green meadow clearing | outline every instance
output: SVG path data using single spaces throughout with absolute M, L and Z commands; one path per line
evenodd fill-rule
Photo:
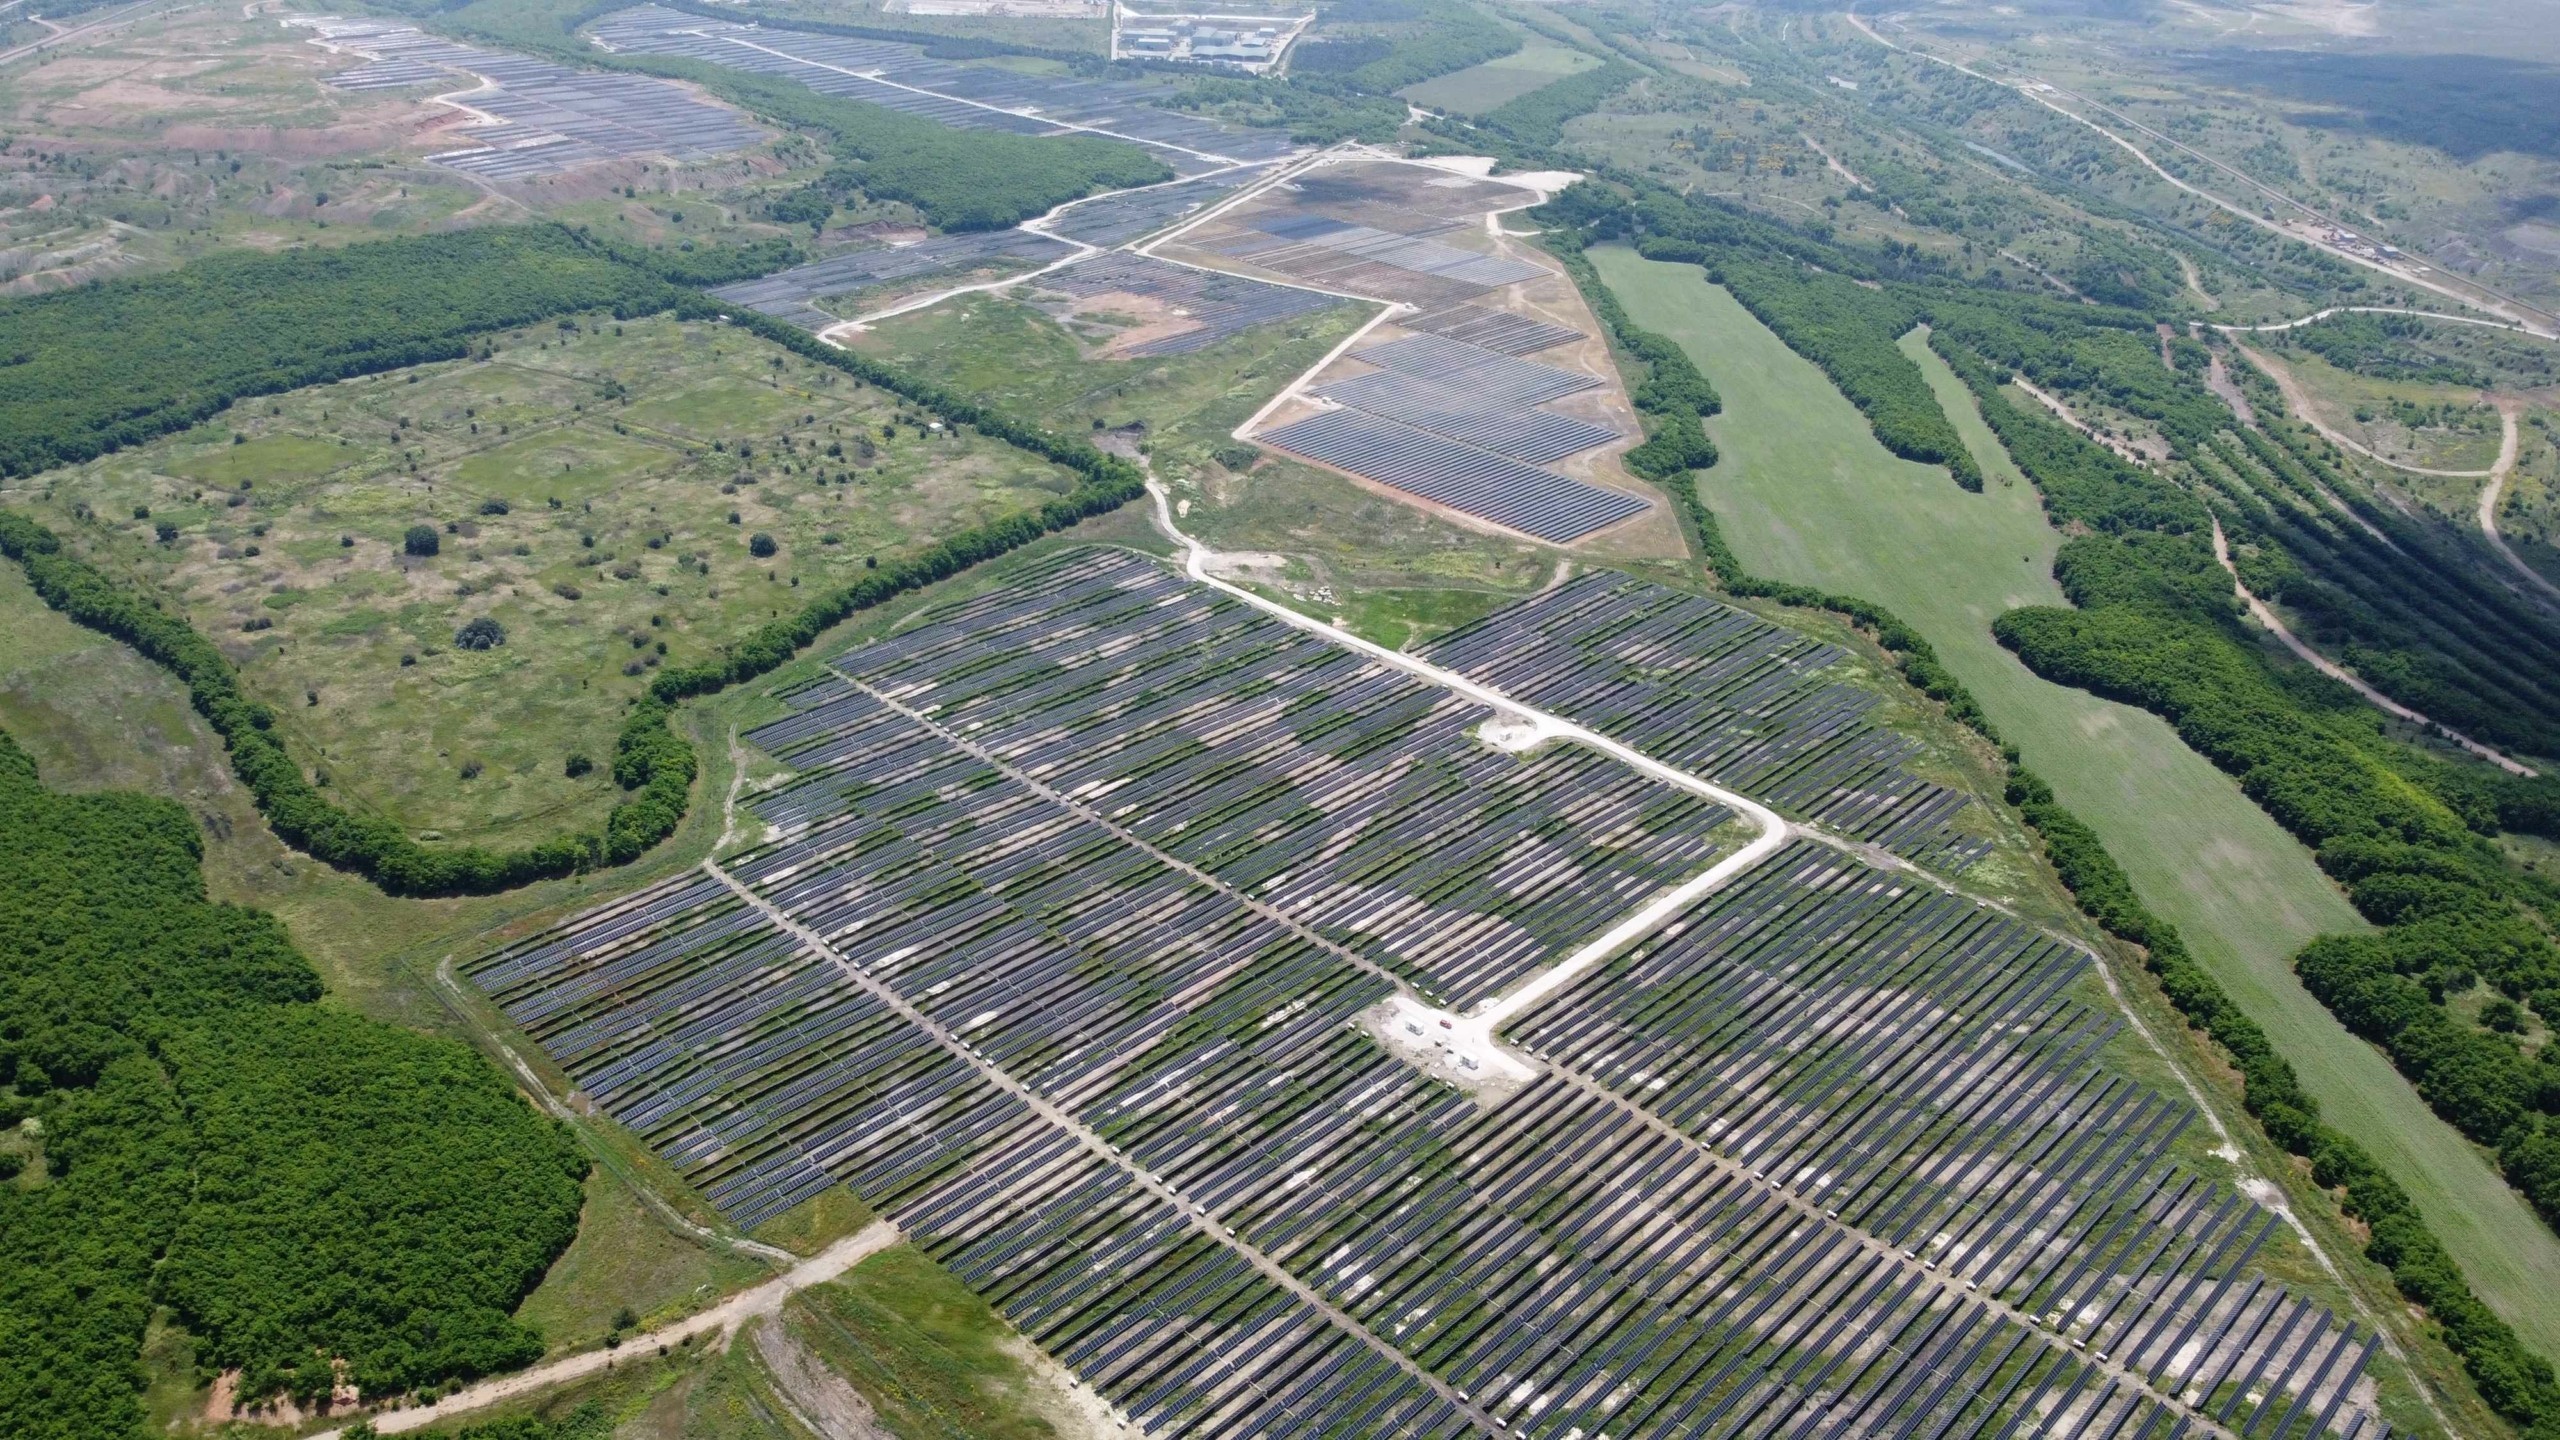
M 0 500 L 30 510 L 86 556 L 174 604 L 238 663 L 249 690 L 274 708 L 290 748 L 341 804 L 391 817 L 424 838 L 517 845 L 597 823 L 619 794 L 608 772 L 622 713 L 661 664 L 692 661 L 869 566 L 970 525 L 1031 509 L 1075 486 L 1073 473 L 995 440 L 938 426 L 905 401 L 747 334 L 664 318 L 538 327 L 494 338 L 486 356 L 327 384 L 239 404 L 215 421 L 160 441 L 16 483 Z M 472 649 L 458 631 L 483 616 L 502 626 L 502 644 Z
M 2292 975 L 2289 956 L 2310 936 L 2363 924 L 2304 849 L 2154 715 L 2039 680 L 1990 636 L 1991 619 L 2016 605 L 2064 603 L 2049 568 L 2059 538 L 1952 373 L 1913 335 L 1904 346 L 1924 367 L 1989 478 L 1983 495 L 1967 495 L 1940 469 L 1897 460 L 1882 449 L 1845 398 L 1694 266 L 1648 261 L 1620 248 L 1592 252 L 1603 277 L 1642 322 L 1680 341 L 1721 390 L 1726 412 L 1708 426 L 1724 456 L 1701 486 L 1740 559 L 1759 573 L 1880 601 L 1925 634 L 2031 766 L 2103 837 L 2152 907 L 2181 927 L 2197 955 L 2278 1044 L 2333 1122 L 2391 1166 L 2481 1293 L 2544 1354 L 2560 1353 L 2560 1244 L 2481 1153 L 2431 1113 L 2380 1052 L 2351 1036 Z
M 1585 53 L 1534 37 L 1513 54 L 1416 84 L 1398 92 L 1401 96 L 1427 108 L 1478 116 L 1560 79 L 1595 67 L 1599 62 Z

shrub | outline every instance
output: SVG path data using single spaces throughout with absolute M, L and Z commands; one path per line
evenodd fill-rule
M 509 504 L 505 500 L 493 497 L 482 501 L 478 508 L 478 514 L 490 516 L 501 516 L 510 513 Z
M 440 536 L 433 526 L 419 523 L 408 528 L 403 537 L 403 549 L 405 554 L 414 557 L 432 557 L 440 552 Z
M 506 635 L 502 625 L 492 617 L 482 616 L 467 622 L 455 632 L 454 641 L 458 648 L 474 651 L 484 651 L 503 645 L 506 641 Z
M 564 770 L 566 778 L 577 779 L 591 773 L 594 768 L 594 762 L 583 753 L 572 753 L 565 759 Z
M 749 546 L 751 554 L 758 558 L 770 558 L 778 552 L 778 544 L 769 533 L 758 532 L 750 537 Z

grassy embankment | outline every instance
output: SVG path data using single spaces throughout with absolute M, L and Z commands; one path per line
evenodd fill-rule
M 2059 539 L 1969 403 L 1948 407 L 1992 480 L 1978 497 L 1958 490 L 1941 470 L 1891 458 L 1823 377 L 1694 270 L 1604 248 L 1592 258 L 1629 307 L 1688 348 L 1724 392 L 1726 413 L 1708 426 L 1725 457 L 1701 487 L 1742 560 L 1760 573 L 1875 599 L 1921 630 L 2036 772 L 2103 837 L 2154 909 L 2177 924 L 2221 984 L 2268 1030 L 2335 1126 L 2368 1146 L 2409 1190 L 2482 1295 L 2541 1351 L 2560 1350 L 2560 1244 L 2503 1182 L 2491 1163 L 2429 1111 L 2379 1052 L 2350 1036 L 2292 975 L 2288 959 L 2313 934 L 2361 928 L 2361 922 L 2304 851 L 2222 774 L 2151 715 L 2036 679 L 1989 635 L 1990 620 L 2016 605 L 2064 603 L 2048 567 Z M 1907 343 L 1945 399 L 1962 397 L 1961 387 L 1923 347 Z

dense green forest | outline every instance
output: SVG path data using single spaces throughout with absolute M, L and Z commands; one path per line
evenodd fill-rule
M 1374 144 L 1392 142 L 1407 122 L 1408 106 L 1398 97 L 1368 94 L 1338 77 L 1309 74 L 1247 78 L 1210 77 L 1193 80 L 1162 102 L 1169 107 L 1213 116 L 1237 124 L 1286 129 L 1293 140 L 1305 144 L 1330 144 L 1349 139 Z
M 2337 368 L 2379 379 L 2483 388 L 2493 384 L 2492 378 L 2477 366 L 2460 360 L 2428 353 L 2421 345 L 2432 334 L 2428 322 L 2413 316 L 2382 314 L 2339 314 L 2267 337 L 2265 343 L 2315 354 Z
M 23 475 L 78 461 L 199 423 L 239 398 L 463 355 L 471 336 L 575 311 L 609 309 L 622 314 L 659 303 L 667 282 L 643 268 L 619 262 L 556 225 L 490 228 L 328 249 L 219 253 L 173 271 L 0 302 L 0 475 Z
M 2546 927 L 2560 909 L 2546 884 L 2504 865 L 2484 836 L 2502 825 L 2548 835 L 2560 829 L 2560 785 L 2518 782 L 2481 766 L 2443 761 L 2384 738 L 2369 709 L 2319 677 L 2272 671 L 2240 630 L 2230 583 L 2211 557 L 2206 502 L 2177 482 L 2130 465 L 2041 412 L 2010 404 L 2003 381 L 2028 359 L 1956 302 L 2012 312 L 2028 330 L 2058 323 L 2047 301 L 1940 290 L 1936 307 L 1915 311 L 1886 287 L 1910 257 L 1841 250 L 1763 221 L 1623 181 L 1579 186 L 1538 211 L 1560 252 L 1597 237 L 1635 241 L 1649 252 L 1732 268 L 1738 258 L 1806 263 L 1873 283 L 1879 315 L 1854 329 L 1884 335 L 1905 314 L 1935 320 L 1931 341 L 1966 380 L 1990 424 L 2069 534 L 2056 568 L 2077 609 L 2029 609 L 2001 617 L 1997 634 L 2042 674 L 2161 711 L 2196 748 L 2240 775 L 2245 790 L 2310 842 L 2381 934 L 2316 940 L 2296 962 L 2307 983 L 2361 1032 L 2384 1042 L 2438 1108 L 2498 1149 L 2508 1174 L 2557 1225 L 2551 1185 L 2560 1178 L 2560 1132 L 2542 1112 L 2560 1108 L 2560 1088 L 2507 1037 L 2457 1022 L 2436 1000 L 2488 970 L 2507 997 L 2528 999 L 2558 972 Z M 2390 1270 L 2404 1295 L 2427 1309 L 2491 1406 L 2534 1436 L 2560 1436 L 2560 1381 L 2475 1294 L 2400 1187 L 2357 1144 L 2327 1127 L 2284 1058 L 2196 962 L 2173 927 L 2150 913 L 2096 835 L 2008 750 L 2009 794 L 2084 911 L 2135 946 L 2190 1024 L 2216 1040 L 2241 1071 L 2247 1108 L 2367 1228 L 2367 1255 Z M 1907 678 L 1996 743 L 1997 733 L 1921 636 L 1872 603 L 1749 575 L 1725 543 L 1689 471 L 1667 480 L 1698 543 L 1728 591 L 1840 612 L 1896 656 Z M 2095 366 L 2084 384 L 2119 383 L 2127 398 L 2165 409 L 2166 391 L 2141 400 L 2149 381 Z M 2130 328 L 2127 316 L 2100 316 L 2100 328 Z M 1604 316 L 1617 309 L 1603 289 L 1593 302 Z M 2151 349 L 2148 374 L 2172 377 Z M 1950 337 L 1965 331 L 1992 355 Z
M 2160 341 L 2149 315 L 1940 285 L 1889 286 L 1907 310 L 1932 322 L 1932 345 L 1959 367 L 1987 365 L 1986 382 L 2019 373 L 2052 393 L 2125 412 L 2151 422 L 2193 473 L 2238 549 L 2242 572 L 2253 591 L 2296 612 L 2299 632 L 2391 696 L 2454 728 L 2535 754 L 2560 753 L 2560 619 L 2493 580 L 2499 563 L 2474 534 L 2379 502 L 2326 442 L 2292 422 L 2244 423 L 2200 382 L 2212 358 L 2205 346 L 2182 338 L 2171 343 L 2174 368 L 2160 364 Z M 2256 415 L 2281 416 L 2285 405 L 2269 379 L 2233 357 L 2230 371 L 2248 387 Z
M 242 1369 L 241 1398 L 325 1395 L 337 1363 L 371 1396 L 420 1389 L 528 1363 L 543 1346 L 511 1313 L 575 1233 L 586 1161 L 562 1130 L 521 1101 L 471 1050 L 317 1006 L 319 979 L 271 916 L 205 899 L 195 819 L 172 802 L 128 794 L 64 795 L 45 788 L 26 753 L 0 734 L 0 853 L 11 882 L 0 890 L 0 1116 L 41 1136 L 39 1160 L 0 1188 L 0 1374 L 0 1434 L 82 1440 L 141 1433 L 139 1344 L 155 1305 L 165 1305 L 196 1334 L 206 1363 Z

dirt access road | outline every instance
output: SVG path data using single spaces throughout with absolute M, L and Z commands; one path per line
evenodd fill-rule
M 2438 733 L 2472 754 L 2518 776 L 2533 778 L 2539 772 L 2390 698 L 2300 640 L 2279 617 L 2241 581 L 2218 519 L 2213 519 L 2213 541 L 2216 559 L 2231 576 L 2236 590 L 2248 606 L 2251 616 L 2298 658 L 2333 680 L 2348 686 L 2369 703 L 2388 714 Z
M 430 1405 L 384 1412 L 368 1418 L 378 1434 L 402 1433 L 608 1369 L 619 1359 L 632 1358 L 700 1336 L 717 1333 L 724 1341 L 746 1323 L 777 1314 L 795 1292 L 837 1279 L 858 1263 L 901 1240 L 896 1226 L 878 1219 L 864 1229 L 832 1245 L 777 1278 L 742 1292 L 714 1307 L 661 1328 L 631 1336 L 620 1346 L 581 1353 L 469 1387 Z M 342 1440 L 342 1428 L 311 1435 L 307 1440 Z
M 2487 479 L 2477 505 L 2477 524 L 2484 538 L 2522 580 L 2553 600 L 2560 600 L 2560 586 L 2521 559 L 2498 529 L 2496 517 L 2508 480 L 2520 456 L 2522 402 L 2513 396 L 2491 393 L 2488 397 L 2501 415 L 2501 446 L 2492 466 L 2484 470 L 2429 469 L 2387 459 L 2330 427 L 2316 412 L 2307 392 L 2282 362 L 2234 341 L 2233 347 L 2274 381 L 2293 415 L 2330 442 L 2380 464 L 2409 473 L 2438 478 Z

